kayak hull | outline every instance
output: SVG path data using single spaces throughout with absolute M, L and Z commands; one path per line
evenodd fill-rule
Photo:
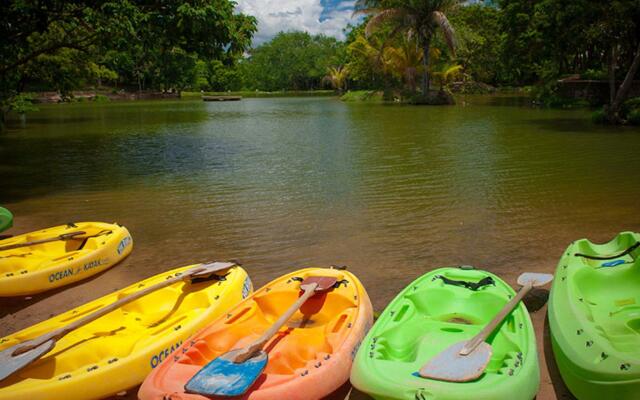
M 351 381 L 354 387 L 377 399 L 430 399 L 448 400 L 461 399 L 533 399 L 539 387 L 539 369 L 533 325 L 525 306 L 521 303 L 488 341 L 492 345 L 493 353 L 485 373 L 475 381 L 460 383 L 439 381 L 420 377 L 418 373 L 421 367 L 438 354 L 457 342 L 468 340 L 479 332 L 515 294 L 512 288 L 495 275 L 484 271 L 455 268 L 441 268 L 423 275 L 404 289 L 388 306 L 364 339 L 355 359 L 351 374 Z M 481 287 L 475 291 L 462 286 L 447 284 L 440 276 L 451 280 L 477 283 L 489 277 L 496 283 Z
M 133 245 L 131 236 L 126 228 L 117 224 L 110 224 L 98 222 L 83 222 L 64 225 L 16 236 L 0 241 L 1 246 L 16 244 L 53 237 L 72 232 L 82 231 L 86 233 L 70 240 L 49 242 L 32 246 L 0 251 L 0 297 L 31 295 L 73 283 L 99 273 L 113 266 L 130 254 Z
M 552 347 L 559 371 L 569 390 L 579 399 L 591 399 L 612 398 L 624 400 L 638 399 L 640 391 L 640 247 L 624 255 L 626 249 L 632 248 L 640 239 L 639 233 L 623 232 L 607 243 L 595 244 L 585 239 L 572 242 L 559 261 L 550 295 L 548 313 Z
M 370 301 L 364 288 L 355 276 L 347 271 L 331 269 L 312 268 L 297 271 L 281 277 L 266 285 L 197 334 L 176 352 L 181 355 L 175 359 L 167 359 L 146 378 L 137 396 L 143 400 L 170 398 L 174 400 L 207 400 L 203 396 L 185 393 L 184 385 L 207 363 L 227 351 L 247 345 L 253 340 L 257 339 L 299 295 L 299 280 L 309 276 L 335 276 L 341 284 L 329 292 L 312 296 L 265 347 L 269 357 L 266 367 L 249 391 L 235 399 L 318 399 L 326 396 L 336 390 L 348 380 L 353 357 L 364 335 L 372 322 L 372 310 Z
M 38 400 L 53 399 L 76 400 L 105 398 L 139 385 L 150 371 L 167 358 L 196 331 L 250 294 L 251 282 L 243 268 L 235 267 L 228 271 L 222 280 L 213 279 L 202 282 L 179 282 L 146 295 L 68 334 L 58 341 L 53 350 L 39 360 L 0 383 L 0 400 L 21 399 Z M 0 339 L 0 350 L 37 336 L 67 324 L 93 311 L 110 304 L 127 295 L 161 282 L 193 266 L 188 266 L 172 270 L 147 279 L 9 336 Z
M 12 227 L 13 223 L 13 216 L 11 212 L 5 208 L 1 207 L 0 208 L 0 232 L 2 232 Z

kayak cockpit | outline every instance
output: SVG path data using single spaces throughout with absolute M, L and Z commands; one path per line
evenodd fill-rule
M 570 292 L 570 297 L 574 299 L 573 305 L 576 309 L 575 315 L 584 315 L 585 323 L 585 330 L 590 330 L 590 336 L 594 335 L 600 338 L 600 345 L 604 347 L 605 353 L 620 352 L 620 358 L 629 358 L 640 359 L 640 349 L 637 344 L 640 339 L 640 259 L 614 268 L 582 268 L 575 270 L 573 278 L 575 283 Z M 608 343 L 611 349 L 606 349 Z

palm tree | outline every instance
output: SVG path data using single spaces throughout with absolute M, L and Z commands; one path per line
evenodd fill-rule
M 329 67 L 327 71 L 327 75 L 322 80 L 330 83 L 332 87 L 340 93 L 342 93 L 346 85 L 348 74 L 348 68 L 341 66 L 336 67 Z
M 369 37 L 359 34 L 353 42 L 348 45 L 348 50 L 350 53 L 354 53 L 367 60 L 372 65 L 377 68 L 380 68 L 384 73 L 384 66 L 382 63 L 382 54 L 383 52 L 382 43 L 378 42 L 375 37 Z
M 423 53 L 417 45 L 415 40 L 409 35 L 405 35 L 397 48 L 389 46 L 384 49 L 383 58 L 384 65 L 393 73 L 403 80 L 408 88 L 415 92 L 416 84 L 416 77 L 418 73 L 422 72 L 422 65 Z
M 389 36 L 393 37 L 402 32 L 416 36 L 423 53 L 422 62 L 423 66 L 422 77 L 422 94 L 427 94 L 429 86 L 429 53 L 433 37 L 440 29 L 449 48 L 454 54 L 455 50 L 455 33 L 445 14 L 458 4 L 460 0 L 356 0 L 355 7 L 355 13 L 368 14 L 373 16 L 367 24 L 365 31 L 368 35 L 385 23 L 389 24 L 391 31 Z

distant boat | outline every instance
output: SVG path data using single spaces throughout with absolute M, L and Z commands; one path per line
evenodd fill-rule
M 211 96 L 203 95 L 202 98 L 203 101 L 238 101 L 242 99 L 242 96 Z

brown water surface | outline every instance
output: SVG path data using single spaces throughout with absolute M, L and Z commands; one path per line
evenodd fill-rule
M 594 126 L 586 111 L 532 109 L 516 97 L 466 97 L 453 107 L 419 107 L 346 103 L 326 98 L 247 99 L 237 102 L 168 101 L 44 106 L 24 123 L 10 120 L 8 133 L 0 134 L 0 203 L 15 213 L 14 234 L 73 221 L 92 220 L 123 223 L 134 237 L 134 252 L 125 262 L 92 279 L 53 293 L 0 301 L 0 337 L 165 269 L 202 261 L 237 259 L 243 263 L 257 286 L 293 268 L 345 264 L 362 279 L 377 310 L 382 310 L 398 291 L 421 274 L 438 266 L 468 264 L 498 273 L 513 284 L 518 273 L 525 270 L 552 272 L 563 249 L 574 239 L 585 237 L 604 242 L 620 231 L 640 229 L 640 129 Z

